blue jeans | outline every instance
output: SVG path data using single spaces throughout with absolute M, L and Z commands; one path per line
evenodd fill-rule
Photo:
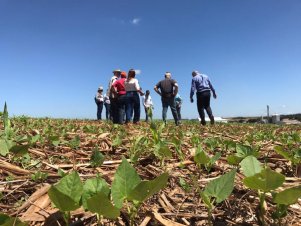
M 161 98 L 162 104 L 162 109 L 163 107 L 162 113 L 162 117 L 164 122 L 166 122 L 167 113 L 168 107 L 170 107 L 172 112 L 172 114 L 176 124 L 180 123 L 179 122 L 178 116 L 177 113 L 176 106 L 175 102 L 174 97 L 163 97 Z
M 101 102 L 97 104 L 97 119 L 100 120 L 102 119 L 102 114 L 103 106 L 103 102 Z
M 140 98 L 137 91 L 129 91 L 127 92 L 126 93 L 126 123 L 130 122 L 132 117 L 132 113 L 134 110 L 134 115 L 133 122 L 135 123 L 140 121 Z
M 106 112 L 106 118 L 107 120 L 110 119 L 110 104 L 105 103 L 104 106 L 105 104 Z
M 124 123 L 124 119 L 126 106 L 126 95 L 120 95 L 118 98 L 118 124 L 122 124 Z

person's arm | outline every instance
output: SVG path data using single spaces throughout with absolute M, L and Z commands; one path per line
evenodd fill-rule
M 213 96 L 216 100 L 217 96 L 215 90 L 212 85 L 209 79 L 208 78 L 208 83 L 211 90 L 213 94 Z
M 154 88 L 155 92 L 159 94 L 161 97 L 162 95 L 163 94 L 159 91 L 160 85 L 160 81 L 159 84 L 158 82 Z
M 190 100 L 192 104 L 193 102 L 193 98 L 196 87 L 195 88 L 195 83 L 194 79 L 192 79 L 191 87 L 190 96 Z
M 118 94 L 117 89 L 117 81 L 115 81 L 111 86 L 111 90 L 110 91 L 115 94 Z

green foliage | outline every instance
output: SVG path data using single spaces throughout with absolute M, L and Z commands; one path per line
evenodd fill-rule
M 17 218 L 8 216 L 8 215 L 1 213 L 0 214 L 0 226 L 27 226 L 27 224 L 22 222 Z
M 220 152 L 216 153 L 213 157 L 210 158 L 207 154 L 201 147 L 202 146 L 198 146 L 198 147 L 195 154 L 194 159 L 194 160 L 198 167 L 204 166 L 207 171 L 210 171 L 213 166 L 217 160 L 221 157 L 221 153 Z
M 91 211 L 92 212 L 110 219 L 115 219 L 120 215 L 120 211 L 117 207 L 113 206 L 108 197 L 106 194 L 100 191 L 101 192 L 99 192 L 91 197 L 87 200 L 87 209 Z
M 85 209 L 89 209 L 87 204 L 87 200 L 91 198 L 93 196 L 101 192 L 103 194 L 108 198 L 108 197 L 110 193 L 110 189 L 105 180 L 101 178 L 97 177 L 98 178 L 88 179 L 84 184 L 83 189 L 82 202 L 83 206 Z
M 301 196 L 301 186 L 299 186 L 295 187 L 289 188 L 278 193 L 276 193 L 273 199 L 274 202 L 278 204 L 289 205 L 293 204 L 298 202 L 298 200 Z
M 203 194 L 208 197 L 214 197 L 217 204 L 223 201 L 232 193 L 234 186 L 234 182 L 236 171 L 235 169 L 223 175 L 216 179 L 209 182 L 205 188 Z
M 284 176 L 281 174 L 271 170 L 270 168 L 266 168 L 261 170 L 261 172 L 249 177 L 244 178 L 243 183 L 248 187 L 252 189 L 264 191 L 262 192 L 269 192 L 281 186 L 285 180 L 285 176 Z
M 52 185 L 48 192 L 48 194 L 51 200 L 57 208 L 61 210 L 63 212 L 71 211 L 76 209 L 80 207 L 80 201 L 83 190 L 83 186 L 79 176 L 77 172 L 72 172 L 72 173 L 64 177 L 60 180 L 58 184 L 54 185 Z
M 97 147 L 92 150 L 92 154 L 90 159 L 90 163 L 92 167 L 98 167 L 102 165 L 105 159 L 105 156 L 101 153 Z
M 122 161 L 121 165 L 118 167 L 116 172 L 114 176 L 114 182 L 113 180 L 111 191 L 112 189 L 112 197 L 116 207 L 121 208 L 124 200 L 129 198 L 129 195 L 134 188 L 141 182 L 141 180 L 135 169 L 131 166 L 125 158 L 123 158 Z
M 45 181 L 48 177 L 48 173 L 44 173 L 40 171 L 38 171 L 36 172 L 31 175 L 31 179 L 36 182 L 39 181 Z
M 247 156 L 247 157 L 243 159 L 240 163 L 240 165 L 245 176 L 248 177 L 254 176 L 256 174 L 261 172 L 262 170 L 262 168 L 260 162 L 253 156 Z

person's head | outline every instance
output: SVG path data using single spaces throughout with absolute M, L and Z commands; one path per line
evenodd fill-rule
M 122 71 L 121 74 L 121 78 L 126 78 L 127 77 L 127 73 L 124 71 Z
M 165 74 L 165 78 L 168 79 L 172 78 L 171 77 L 171 73 L 170 72 L 166 72 Z
M 98 89 L 99 94 L 100 93 L 103 92 L 103 87 L 101 85 Z
M 146 90 L 146 93 L 145 93 L 147 97 L 150 93 L 150 91 L 148 90 Z
M 192 72 L 192 76 L 195 77 L 196 75 L 201 74 L 199 72 L 195 70 L 195 71 Z
M 128 73 L 128 78 L 135 78 L 136 73 L 134 69 L 130 69 Z
M 119 69 L 115 69 L 113 72 L 114 75 L 118 77 L 120 77 L 121 73 L 121 70 Z

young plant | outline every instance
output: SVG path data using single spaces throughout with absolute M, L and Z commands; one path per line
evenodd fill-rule
M 273 191 L 282 185 L 285 180 L 285 176 L 279 173 L 273 171 L 269 168 L 262 168 L 259 162 L 256 158 L 252 156 L 247 156 L 240 164 L 244 174 L 246 176 L 243 181 L 244 185 L 250 189 L 257 190 L 259 198 L 259 207 L 258 218 L 261 224 L 265 226 L 265 219 L 264 219 L 266 212 L 266 205 L 265 198 L 267 193 L 273 193 Z
M 71 174 L 67 175 L 60 180 L 56 185 L 52 185 L 48 192 L 48 194 L 51 200 L 56 207 L 63 213 L 64 219 L 67 225 L 70 223 L 70 219 L 71 217 L 70 212 L 77 209 L 81 206 L 80 202 L 83 191 L 83 185 L 77 172 L 73 171 Z
M 223 175 L 218 178 L 211 181 L 207 184 L 204 190 L 200 192 L 200 196 L 206 206 L 206 207 L 208 211 L 208 221 L 209 225 L 212 225 L 212 212 L 215 206 L 215 203 L 220 203 L 226 199 L 232 192 L 234 187 L 234 181 L 236 173 L 236 172 L 235 168 L 233 170 Z
M 114 176 L 114 181 L 113 181 L 111 190 L 112 194 L 112 198 L 114 203 L 117 208 L 121 209 L 125 202 L 128 212 L 130 221 L 130 225 L 133 225 L 134 220 L 141 205 L 144 201 L 159 191 L 166 186 L 169 177 L 167 173 L 163 173 L 158 177 L 153 180 L 149 181 L 141 181 L 141 179 L 137 173 L 133 166 L 132 167 L 124 157 L 121 164 L 118 168 Z
M 236 153 L 228 156 L 227 159 L 227 160 L 230 165 L 238 165 L 242 160 L 248 156 L 253 156 L 257 157 L 258 155 L 258 151 L 251 147 L 251 146 L 239 144 L 236 144 Z
M 98 147 L 96 147 L 92 150 L 92 154 L 90 159 L 90 163 L 92 167 L 98 167 L 102 165 L 105 159 L 105 156 L 99 151 Z
M 200 169 L 202 165 L 203 166 L 204 166 L 206 170 L 207 171 L 209 172 L 217 160 L 221 157 L 221 153 L 220 152 L 216 153 L 213 157 L 210 158 L 208 154 L 203 150 L 201 146 L 198 146 L 198 147 L 195 154 L 194 159 L 195 162 Z

